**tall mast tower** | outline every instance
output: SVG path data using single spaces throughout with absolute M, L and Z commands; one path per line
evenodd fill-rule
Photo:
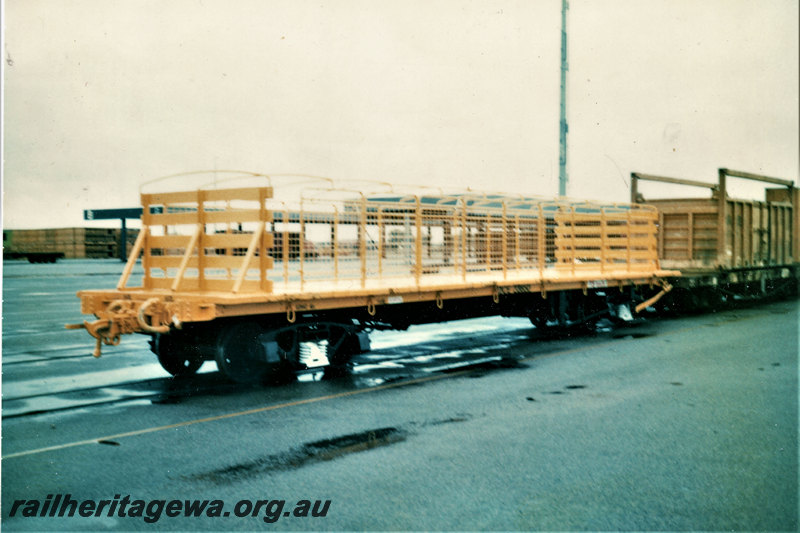
M 562 0 L 562 20 L 561 43 L 561 68 L 560 99 L 560 145 L 559 168 L 559 196 L 566 196 L 568 178 L 567 173 L 567 138 L 568 126 L 566 116 L 566 89 L 568 65 L 567 54 L 567 11 L 569 7 L 568 0 Z

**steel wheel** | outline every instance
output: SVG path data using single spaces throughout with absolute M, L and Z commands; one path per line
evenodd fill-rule
M 185 376 L 195 374 L 205 360 L 200 353 L 199 347 L 188 343 L 174 334 L 157 334 L 153 340 L 152 346 L 162 367 L 173 376 Z
M 267 372 L 267 363 L 258 342 L 258 337 L 264 331 L 255 323 L 238 323 L 223 330 L 218 341 L 215 357 L 219 370 L 227 377 L 233 381 L 240 383 L 259 383 L 263 381 Z

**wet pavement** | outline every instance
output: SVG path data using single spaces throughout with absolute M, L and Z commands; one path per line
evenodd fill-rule
M 212 364 L 192 380 L 172 380 L 159 368 L 142 339 L 134 338 L 94 361 L 91 343 L 85 332 L 47 331 L 50 327 L 80 320 L 75 290 L 115 284 L 120 262 L 87 265 L 69 261 L 53 265 L 23 265 L 43 269 L 27 277 L 21 263 L 4 269 L 2 525 L 6 530 L 183 529 L 273 529 L 740 530 L 797 530 L 797 390 L 798 302 L 780 302 L 708 315 L 647 321 L 635 327 L 589 335 L 542 339 L 526 320 L 491 318 L 373 334 L 373 351 L 360 356 L 351 375 L 325 380 L 321 372 L 308 373 L 293 383 L 271 388 L 233 386 L 223 381 Z M 22 503 L 10 518 L 14 500 L 41 500 L 68 493 L 77 500 L 221 500 L 225 509 L 196 516 L 175 516 L 100 512 L 88 517 L 24 516 Z M 288 511 L 304 500 L 330 502 L 324 517 Z M 265 504 L 241 517 L 245 500 L 286 501 L 286 512 Z

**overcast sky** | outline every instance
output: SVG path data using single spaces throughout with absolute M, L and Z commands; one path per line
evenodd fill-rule
M 137 207 L 139 184 L 158 176 L 191 170 L 223 168 L 322 175 L 331 177 L 487 189 L 553 196 L 558 192 L 560 0 L 152 0 L 5 0 L 3 225 L 12 228 L 80 226 L 83 208 Z M 571 0 L 569 15 L 569 196 L 626 202 L 630 171 L 713 181 L 719 166 L 798 180 L 798 0 Z

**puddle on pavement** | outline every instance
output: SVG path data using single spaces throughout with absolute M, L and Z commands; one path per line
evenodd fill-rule
M 468 421 L 472 419 L 472 415 L 459 415 L 451 417 L 437 420 L 430 421 L 422 425 L 435 426 L 453 423 L 457 423 L 464 422 Z
M 191 476 L 190 479 L 223 483 L 248 478 L 275 471 L 283 471 L 295 469 L 313 463 L 331 460 L 346 455 L 365 451 L 403 441 L 406 437 L 406 431 L 393 427 L 385 427 L 307 443 L 298 448 L 281 453 L 269 455 L 255 460 Z
M 469 361 L 451 366 L 432 369 L 428 370 L 445 373 L 452 373 L 466 371 L 472 371 L 469 378 L 480 378 L 484 376 L 489 372 L 498 370 L 517 369 L 526 368 L 527 366 L 521 363 L 517 359 L 505 357 L 494 357 L 486 359 L 482 359 L 475 361 Z
M 646 332 L 621 332 L 613 335 L 612 338 L 617 339 L 637 339 L 650 337 L 654 334 Z
M 59 392 L 52 395 L 55 398 L 70 400 L 75 400 L 76 398 L 89 399 L 109 398 L 112 395 L 106 390 L 97 388 L 99 389 L 90 389 L 74 391 L 69 391 Z
M 585 389 L 589 386 L 581 384 L 573 384 L 569 385 L 565 385 L 564 390 L 557 390 L 549 391 L 548 394 L 555 395 L 562 395 L 567 393 L 564 391 L 574 390 L 580 390 Z M 528 401 L 536 401 L 528 397 Z

